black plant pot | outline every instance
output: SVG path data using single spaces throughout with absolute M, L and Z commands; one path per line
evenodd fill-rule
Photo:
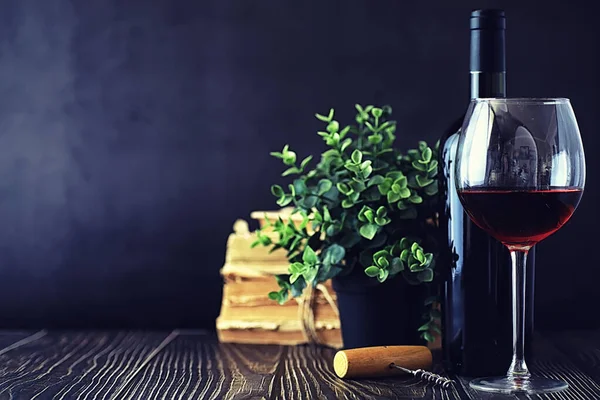
M 425 292 L 422 285 L 415 286 L 407 284 L 401 275 L 382 283 L 365 275 L 362 267 L 358 266 L 347 276 L 333 278 L 333 285 L 338 300 L 344 349 L 384 345 L 422 345 L 426 342 L 419 337 L 418 327 L 425 322 L 422 318 Z

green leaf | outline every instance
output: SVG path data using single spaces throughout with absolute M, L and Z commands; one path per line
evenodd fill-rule
M 352 190 L 359 193 L 365 190 L 366 188 L 365 184 L 363 182 L 355 180 L 351 180 L 350 182 L 349 180 L 349 185 Z
M 279 292 L 273 291 L 268 294 L 268 298 L 272 300 L 279 301 L 280 297 L 280 296 Z
M 286 195 L 278 199 L 276 203 L 281 207 L 284 207 L 288 205 L 292 202 L 293 198 L 289 195 Z
M 400 171 L 391 171 L 386 174 L 386 178 L 390 178 L 394 183 L 396 181 L 405 175 Z
M 402 187 L 398 184 L 394 183 L 391 187 L 391 190 L 395 193 L 400 193 L 400 192 L 402 189 Z
M 427 170 L 427 166 L 423 165 L 416 161 L 413 161 L 411 165 L 417 170 L 419 171 L 423 171 L 423 172 Z
M 429 165 L 427 172 L 431 172 L 436 170 L 438 165 L 438 161 L 436 160 L 432 160 Z
M 403 249 L 410 249 L 412 243 L 407 237 L 403 237 L 400 241 L 400 247 Z
M 331 220 L 331 215 L 328 207 L 324 206 L 323 209 L 323 221 L 328 222 L 332 221 Z
M 294 190 L 294 194 L 300 196 L 302 196 L 309 192 L 307 185 L 306 187 L 306 182 L 302 179 L 295 179 L 293 183 Z
M 411 196 L 411 192 L 410 189 L 406 188 L 402 188 L 399 193 L 400 197 L 403 199 L 409 198 Z
M 359 231 L 361 235 L 365 238 L 369 240 L 372 240 L 375 236 L 379 228 L 376 224 L 366 224 L 362 226 L 361 226 Z
M 338 132 L 339 128 L 339 124 L 337 121 L 333 120 L 327 125 L 326 130 L 331 133 L 335 133 Z
M 332 237 L 336 235 L 340 232 L 342 228 L 341 224 L 337 223 L 338 224 L 333 224 L 327 227 L 326 231 L 325 231 L 327 236 L 330 237 Z
M 316 113 L 315 116 L 318 120 L 325 122 L 329 122 L 329 118 L 323 115 Z
M 293 297 L 297 297 L 301 295 L 306 285 L 305 281 L 302 279 L 297 279 L 291 286 L 291 292 Z
M 317 134 L 322 137 L 325 138 L 329 138 L 331 136 L 330 133 L 322 131 L 318 131 Z
M 302 258 L 305 264 L 311 265 L 315 265 L 316 264 L 318 260 L 317 256 L 315 252 L 310 246 L 306 246 Z
M 389 275 L 389 271 L 388 270 L 380 269 L 379 274 L 377 277 L 378 281 L 382 283 L 387 279 Z
M 400 194 L 392 191 L 389 191 L 387 194 L 387 199 L 390 205 L 400 200 Z
M 283 154 L 280 152 L 270 152 L 270 155 L 276 158 L 280 158 L 279 159 L 283 158 Z
M 400 258 L 403 262 L 408 262 L 408 259 L 410 252 L 408 249 L 403 249 L 401 253 Z
M 426 269 L 427 268 L 421 265 L 417 262 L 416 262 L 409 265 L 409 268 L 411 272 L 418 272 L 422 271 Z
M 366 122 L 364 122 L 367 127 L 371 132 L 375 132 L 376 130 L 374 126 L 367 120 L 364 121 Z
M 404 210 L 408 209 L 408 208 L 407 204 L 403 201 L 402 200 L 397 203 L 397 206 L 399 210 Z
M 427 147 L 428 147 L 426 142 L 424 141 L 419 141 L 418 143 L 418 147 L 419 151 L 423 152 Z
M 422 264 L 424 264 L 425 260 L 425 257 L 423 251 L 419 248 L 418 248 L 415 253 L 415 256 L 418 261 Z
M 390 274 L 394 275 L 400 272 L 404 269 L 404 267 L 403 263 L 400 258 L 396 257 L 392 258 L 392 259 L 390 271 Z
M 334 109 L 332 108 L 330 108 L 328 115 L 327 119 L 328 118 L 330 120 L 332 120 L 334 116 Z
M 434 182 L 432 179 L 426 177 L 420 176 L 422 175 L 417 175 L 415 178 L 417 183 L 419 186 L 420 187 L 424 187 Z
M 289 184 L 288 187 L 291 193 L 291 196 L 294 197 L 296 196 L 296 190 L 295 192 L 296 187 L 292 184 Z
M 373 169 L 371 165 L 371 161 L 365 161 L 361 166 L 362 170 L 362 174 L 364 179 L 367 179 L 373 171 Z
M 375 219 L 374 220 L 377 225 L 382 226 L 386 225 L 392 221 L 389 218 L 385 217 L 375 217 Z
M 363 206 L 359 212 L 358 216 L 357 217 L 359 221 L 363 222 L 367 222 L 367 218 L 365 215 L 366 211 L 370 210 L 370 207 L 366 206 Z
M 369 208 L 365 210 L 363 215 L 368 222 L 372 223 L 374 219 L 374 214 L 372 209 Z
M 344 152 L 352 143 L 352 139 L 348 138 L 347 138 L 341 143 L 340 150 L 342 152 Z
M 290 283 L 292 283 L 292 284 L 296 282 L 301 275 L 302 274 L 296 273 L 298 274 L 292 274 L 290 277 Z
M 352 152 L 351 157 L 352 162 L 356 163 L 354 164 L 359 164 L 362 162 L 362 158 L 363 156 L 361 151 L 357 149 Z
M 438 185 L 437 181 L 436 181 L 424 188 L 424 192 L 429 196 L 433 196 L 438 193 Z
M 283 163 L 290 166 L 294 165 L 296 161 L 296 153 L 292 151 L 287 151 L 287 152 L 283 154 Z
M 346 183 L 340 182 L 336 185 L 340 193 L 347 195 L 348 194 L 352 192 L 352 190 Z
M 424 265 L 426 266 L 430 266 L 433 260 L 433 254 L 431 253 L 427 253 L 426 255 L 425 253 L 425 258 Z
M 305 269 L 305 265 L 304 264 L 299 262 L 294 262 L 296 263 L 292 263 L 289 267 L 289 272 L 293 274 L 294 273 L 300 274 Z
M 301 169 L 304 170 L 304 169 L 312 159 L 314 157 L 310 155 L 304 159 L 301 163 Z
M 378 251 L 373 254 L 373 259 L 375 260 L 380 258 L 389 256 L 389 252 L 387 250 L 383 249 Z
M 342 208 L 349 209 L 347 208 L 352 208 L 354 206 L 354 202 L 350 199 L 344 199 L 341 204 Z
M 407 154 L 410 160 L 416 160 L 420 159 L 420 153 L 418 150 L 414 149 L 411 149 L 407 151 Z
M 433 281 L 434 276 L 434 272 L 430 269 L 425 269 L 418 273 L 418 279 L 419 279 L 424 282 L 429 282 Z
M 374 145 L 378 144 L 382 142 L 383 138 L 381 134 L 371 134 L 373 135 L 369 135 L 368 138 L 369 143 Z
M 418 243 L 416 242 L 412 243 L 412 244 L 410 248 L 412 253 L 415 253 L 420 247 Z
M 408 199 L 411 203 L 416 204 L 421 204 L 423 201 L 422 197 L 416 194 L 414 194 Z
M 364 271 L 367 276 L 371 277 L 375 277 L 379 275 L 379 273 L 380 269 L 378 267 L 374 266 L 368 266 Z
M 423 334 L 423 338 L 428 342 L 433 342 L 435 341 L 435 337 L 429 332 L 424 332 Z
M 318 273 L 318 268 L 315 266 L 308 268 L 304 271 L 303 276 L 306 282 L 311 283 L 313 282 L 316 277 Z
M 382 116 L 383 112 L 384 111 L 380 108 L 373 107 L 371 110 L 372 115 L 376 118 L 380 118 Z
M 385 217 L 387 214 L 387 209 L 383 206 L 381 206 L 377 209 L 376 214 L 379 217 Z
M 419 333 L 420 332 L 429 331 L 430 327 L 429 326 L 429 322 L 428 322 L 424 324 L 418 328 Z
M 314 208 L 318 201 L 318 198 L 314 196 L 310 195 L 312 196 L 305 197 L 302 201 L 302 207 L 308 210 Z
M 350 131 L 351 127 L 352 126 L 347 126 L 343 128 L 339 133 L 341 138 L 345 137 L 346 134 Z
M 383 182 L 382 183 L 378 185 L 378 189 L 381 194 L 384 195 L 385 195 L 390 191 L 393 181 L 391 178 L 385 178 Z
M 330 190 L 332 188 L 333 184 L 331 180 L 327 179 L 322 179 L 318 182 L 317 189 L 317 194 L 320 196 L 324 194 Z
M 390 249 L 390 251 L 389 251 L 392 256 L 396 256 L 396 257 L 400 256 L 402 250 L 400 246 L 399 242 L 395 242 Z
M 422 160 L 428 163 L 431 161 L 432 155 L 432 151 L 428 146 L 422 153 Z
M 407 186 L 408 180 L 406 176 L 403 176 L 399 178 L 394 182 L 402 188 L 406 188 Z
M 282 187 L 278 185 L 272 185 L 271 188 L 271 192 L 274 196 L 279 198 L 280 197 L 285 195 L 284 191 Z
M 330 149 L 326 151 L 321 156 L 323 160 L 328 160 L 330 161 L 334 159 L 339 159 L 339 153 L 337 150 L 333 149 Z
M 324 250 L 323 254 L 323 258 L 325 263 L 333 264 L 337 264 L 341 263 L 345 256 L 345 248 L 338 244 L 333 244 Z
M 376 264 L 381 268 L 385 268 L 386 270 L 389 266 L 389 261 L 384 257 L 380 257 L 376 260 Z
M 380 175 L 373 175 L 369 180 L 367 184 L 367 187 L 371 187 L 375 185 L 378 185 L 384 182 L 384 178 Z

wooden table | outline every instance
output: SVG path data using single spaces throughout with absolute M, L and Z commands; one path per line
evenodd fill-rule
M 466 380 L 460 379 L 453 389 L 443 390 L 409 377 L 376 380 L 344 381 L 337 378 L 332 371 L 333 350 L 315 346 L 266 346 L 219 344 L 211 333 L 181 331 L 165 332 L 4 332 L 0 333 L 0 399 L 264 399 L 363 399 L 386 398 L 427 399 L 491 399 L 500 397 L 471 391 Z M 571 385 L 567 391 L 543 396 L 510 396 L 501 398 L 583 400 L 600 399 L 600 331 L 579 331 L 543 335 L 537 338 L 535 349 L 539 359 L 529 367 L 544 376 L 565 379 Z

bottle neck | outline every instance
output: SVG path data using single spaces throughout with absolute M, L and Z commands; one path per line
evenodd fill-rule
M 506 97 L 506 72 L 493 72 L 471 71 L 470 75 L 471 79 L 470 85 L 471 89 L 471 99 L 478 98 L 501 97 Z

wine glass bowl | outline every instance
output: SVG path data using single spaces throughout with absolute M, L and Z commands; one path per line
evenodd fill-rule
M 511 393 L 519 392 L 538 393 L 561 390 L 568 386 L 564 382 L 532 377 L 528 370 L 523 354 L 524 326 L 525 264 L 528 251 L 537 243 L 557 231 L 569 220 L 581 199 L 585 183 L 585 156 L 578 126 L 570 101 L 564 98 L 546 99 L 516 98 L 482 98 L 472 100 L 465 116 L 458 145 L 455 169 L 456 185 L 459 197 L 466 212 L 474 223 L 505 245 L 511 253 L 513 278 L 513 328 L 514 356 L 506 377 L 476 379 L 470 383 L 473 388 L 492 392 Z

